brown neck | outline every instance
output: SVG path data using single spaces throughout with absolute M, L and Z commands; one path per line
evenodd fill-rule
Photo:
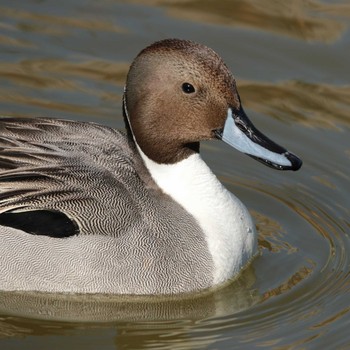
M 143 128 L 135 123 L 137 138 L 137 144 L 146 155 L 149 158 L 159 164 L 173 164 L 187 158 L 191 155 L 200 151 L 200 142 L 195 142 L 184 143 L 178 142 L 172 142 L 166 137 L 152 137 L 148 135 L 149 137 L 143 134 Z M 134 128 L 131 128 L 129 116 L 126 105 L 126 98 L 124 94 L 123 101 L 123 116 L 127 133 L 128 139 L 134 143 L 136 136 L 134 133 Z

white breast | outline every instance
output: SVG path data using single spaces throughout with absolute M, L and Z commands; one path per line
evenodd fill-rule
M 206 238 L 209 250 L 212 256 L 215 268 L 214 275 L 214 283 L 218 284 L 237 274 L 252 258 L 257 250 L 256 234 L 254 225 L 248 211 L 241 201 L 230 193 L 219 181 L 202 159 L 199 154 L 195 154 L 175 164 L 158 164 L 151 160 L 138 148 L 143 159 L 153 178 L 159 187 L 192 214 L 199 224 Z

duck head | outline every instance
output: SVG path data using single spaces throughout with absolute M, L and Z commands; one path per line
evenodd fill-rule
M 303 162 L 296 156 L 272 141 L 257 130 L 244 112 L 237 89 L 235 79 L 221 58 L 210 48 L 187 40 L 167 39 L 155 43 L 141 51 L 132 64 L 128 73 L 124 97 L 124 112 L 126 120 L 135 141 L 145 155 L 159 164 L 172 164 L 178 162 L 199 151 L 199 142 L 203 140 L 220 139 L 240 151 L 271 167 L 281 170 L 298 170 Z

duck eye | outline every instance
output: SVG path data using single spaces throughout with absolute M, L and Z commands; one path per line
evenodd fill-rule
M 189 83 L 183 83 L 182 86 L 182 90 L 186 93 L 188 94 L 196 92 L 195 91 L 195 89 L 193 85 Z

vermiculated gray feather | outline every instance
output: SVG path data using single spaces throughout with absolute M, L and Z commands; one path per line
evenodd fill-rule
M 133 278 L 151 284 L 142 288 L 151 293 L 172 293 L 195 288 L 204 288 L 210 286 L 211 279 L 212 263 L 205 240 L 196 221 L 179 205 L 159 189 L 150 176 L 141 159 L 135 151 L 134 146 L 122 132 L 92 123 L 71 122 L 54 119 L 5 119 L 0 120 L 0 211 L 54 210 L 65 213 L 69 217 L 77 222 L 81 235 L 92 235 L 101 237 L 101 251 L 97 245 L 94 254 L 102 254 L 97 258 L 102 267 L 110 263 L 109 288 L 103 287 L 103 276 L 98 276 L 90 271 L 90 276 L 82 276 L 82 283 L 93 280 L 93 286 L 80 287 L 87 291 L 92 290 L 113 291 L 119 293 L 134 292 L 130 286 Z M 65 253 L 61 248 L 55 252 L 55 245 L 60 246 L 58 241 L 71 239 L 43 237 L 42 243 L 49 239 L 53 263 L 47 262 L 49 266 L 61 260 Z M 113 263 L 105 257 L 102 248 L 104 244 L 103 236 L 113 237 L 117 249 L 106 248 L 112 251 Z M 68 253 L 65 259 L 73 259 L 72 264 L 76 264 L 85 253 L 77 251 L 75 257 Z M 171 235 L 162 234 L 167 227 Z M 66 284 L 71 279 L 67 271 Z M 48 276 L 54 273 L 48 270 Z M 13 263 L 17 264 L 14 256 Z M 50 289 L 50 282 L 46 288 Z

